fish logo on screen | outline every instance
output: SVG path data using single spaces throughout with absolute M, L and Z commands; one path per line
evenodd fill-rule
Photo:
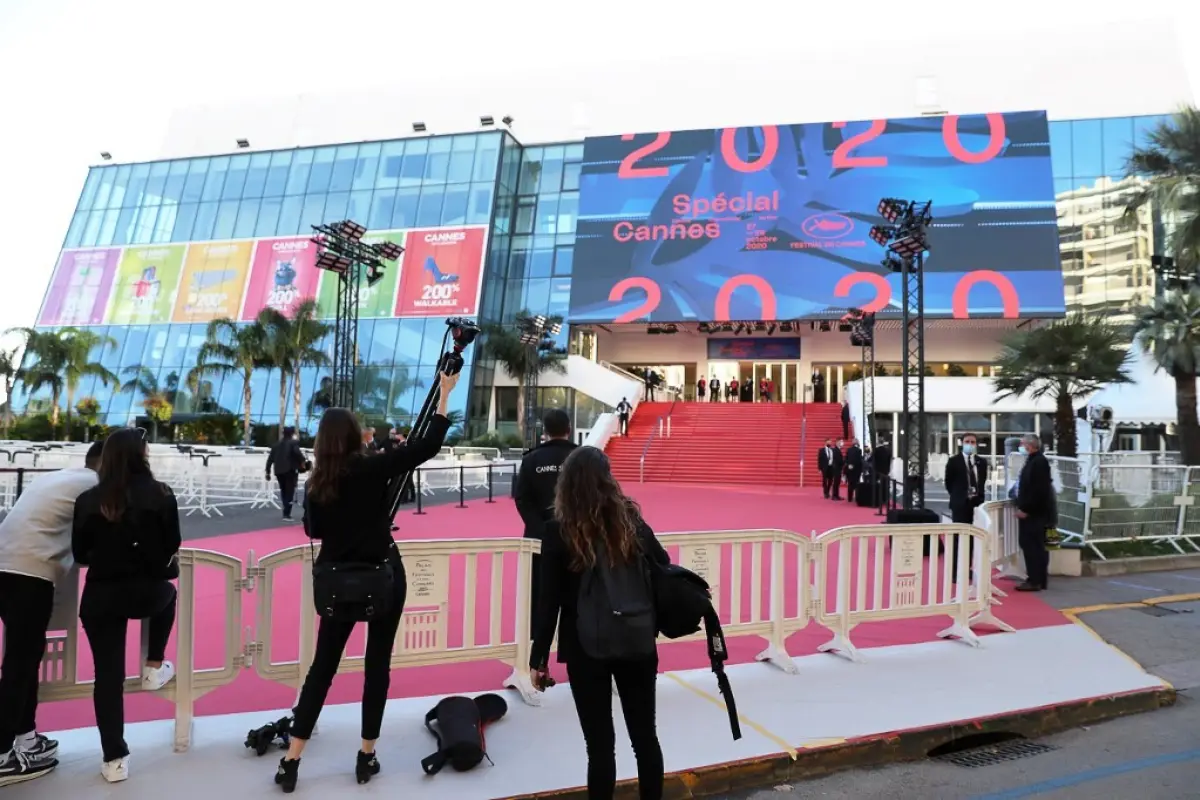
M 854 229 L 854 221 L 848 217 L 838 213 L 821 213 L 810 216 L 804 220 L 801 227 L 804 234 L 815 239 L 838 239 L 849 235 Z

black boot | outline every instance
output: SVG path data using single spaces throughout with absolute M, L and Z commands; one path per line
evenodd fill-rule
M 357 755 L 357 760 L 355 769 L 356 779 L 358 784 L 365 784 L 369 782 L 372 776 L 377 775 L 380 771 L 380 764 L 375 753 L 368 754 L 360 751 Z
M 277 772 L 274 779 L 276 784 L 280 786 L 284 793 L 291 793 L 295 791 L 298 779 L 298 771 L 300 759 L 288 760 L 286 757 L 281 759 Z

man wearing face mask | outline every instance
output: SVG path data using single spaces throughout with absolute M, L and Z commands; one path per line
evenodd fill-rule
M 1048 585 L 1049 554 L 1046 547 L 1046 530 L 1055 523 L 1056 501 L 1049 462 L 1041 451 L 1041 440 L 1034 434 L 1025 434 L 1019 451 L 1027 456 L 1018 479 L 1016 490 L 1015 503 L 1017 509 L 1019 544 L 1023 552 L 1027 575 L 1026 581 L 1015 588 L 1019 591 L 1026 592 L 1045 590 Z
M 973 524 L 975 508 L 984 503 L 984 490 L 988 475 L 988 469 L 986 461 L 977 455 L 977 437 L 969 433 L 963 436 L 961 454 L 948 460 L 945 468 L 944 484 L 949 496 L 951 519 L 954 523 Z M 958 537 L 954 538 L 954 565 L 953 580 L 957 583 L 958 569 Z
M 840 481 L 843 463 L 842 453 L 840 447 L 835 448 L 831 439 L 827 439 L 823 447 L 818 453 L 818 468 L 822 476 L 822 486 L 823 494 L 826 499 L 840 500 Z
M 850 439 L 850 447 L 846 450 L 844 473 L 846 478 L 847 498 L 848 503 L 854 503 L 856 490 L 858 489 L 863 470 L 864 460 L 863 453 L 858 444 L 856 439 Z

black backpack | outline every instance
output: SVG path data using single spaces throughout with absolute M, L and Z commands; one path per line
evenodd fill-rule
M 729 658 L 726 643 L 718 616 L 712 604 L 710 587 L 703 578 L 681 566 L 650 561 L 658 632 L 668 639 L 677 639 L 694 634 L 704 627 L 711 668 L 716 676 L 720 693 L 724 699 L 734 741 L 741 738 L 740 722 L 732 689 L 724 670 L 724 662 Z
M 435 775 L 447 764 L 459 772 L 470 770 L 487 758 L 484 729 L 489 724 L 502 718 L 507 710 L 506 701 L 498 695 L 490 693 L 473 698 L 456 696 L 443 699 L 426 715 L 425 725 L 438 741 L 438 751 L 422 760 L 422 767 L 426 774 Z
M 596 564 L 581 575 L 577 604 L 577 633 L 583 651 L 593 659 L 605 661 L 649 658 L 656 653 L 656 628 L 654 594 L 647 560 L 639 555 L 627 564 L 612 566 L 606 547 L 599 543 L 596 554 Z

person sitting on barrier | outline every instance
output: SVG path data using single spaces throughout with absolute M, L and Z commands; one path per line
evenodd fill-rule
M 75 501 L 81 493 L 95 486 L 103 442 L 94 442 L 86 453 L 84 468 L 69 468 L 41 475 L 27 486 L 0 525 L 0 621 L 4 629 L 3 663 L 0 667 L 0 786 L 26 781 L 47 773 L 56 767 L 57 742 L 35 732 L 40 666 L 47 649 L 46 637 L 54 606 L 56 584 L 72 570 L 71 533 Z
M 362 702 L 361 745 L 354 768 L 358 783 L 366 783 L 381 770 L 375 751 L 389 690 L 392 650 L 402 617 L 407 588 L 404 568 L 392 536 L 387 492 L 390 481 L 437 456 L 450 426 L 446 407 L 459 376 L 439 373 L 440 393 L 437 409 L 424 436 L 408 438 L 406 445 L 380 454 L 364 454 L 361 429 L 353 412 L 342 408 L 326 409 L 316 435 L 314 467 L 306 487 L 304 524 L 307 535 L 323 543 L 314 568 L 326 565 L 391 565 L 393 594 L 388 611 L 368 621 Z M 358 622 L 341 616 L 321 613 L 314 656 L 295 707 L 288 752 L 280 761 L 274 779 L 286 794 L 296 789 L 301 755 L 311 737 L 349 639 Z
M 635 599 L 626 580 L 629 568 L 647 557 L 664 565 L 669 563 L 669 556 L 646 523 L 636 502 L 624 494 L 612 473 L 608 457 L 597 448 L 585 446 L 575 450 L 563 463 L 555 495 L 554 518 L 547 526 L 543 543 L 542 583 L 531 648 L 530 665 L 535 687 L 544 690 L 549 684 L 548 662 L 551 643 L 558 628 L 558 662 L 566 664 L 568 679 L 586 745 L 588 798 L 613 798 L 616 784 L 615 741 L 610 687 L 615 683 L 637 764 L 639 795 L 643 800 L 659 800 L 663 794 L 664 761 L 656 729 L 656 684 L 658 660 L 652 619 L 647 642 L 628 641 L 635 628 L 605 631 L 615 635 L 596 637 L 586 631 L 581 638 L 580 620 L 585 584 L 621 587 L 620 598 L 608 589 L 609 616 L 618 602 Z M 601 659 L 593 650 L 601 638 L 607 649 L 648 649 L 649 656 Z M 653 608 L 652 590 L 646 587 L 648 601 Z
M 267 480 L 270 481 L 272 466 L 280 489 L 282 506 L 282 518 L 286 521 L 292 521 L 292 511 L 299 474 L 307 470 L 307 461 L 295 436 L 295 427 L 287 426 L 282 429 L 282 438 L 271 449 L 266 462 Z
M 71 551 L 77 564 L 88 567 L 78 613 L 93 656 L 95 675 L 93 699 L 103 753 L 102 775 L 109 783 L 128 779 L 129 750 L 123 736 L 126 639 L 129 620 L 148 620 L 148 646 L 140 677 L 143 691 L 159 691 L 173 679 L 176 668 L 164 655 L 175 620 L 177 592 L 171 581 L 179 576 L 178 553 L 182 541 L 177 501 L 169 485 L 156 481 L 151 471 L 143 429 L 123 429 L 108 436 L 101 456 L 98 485 L 82 493 L 75 504 Z

